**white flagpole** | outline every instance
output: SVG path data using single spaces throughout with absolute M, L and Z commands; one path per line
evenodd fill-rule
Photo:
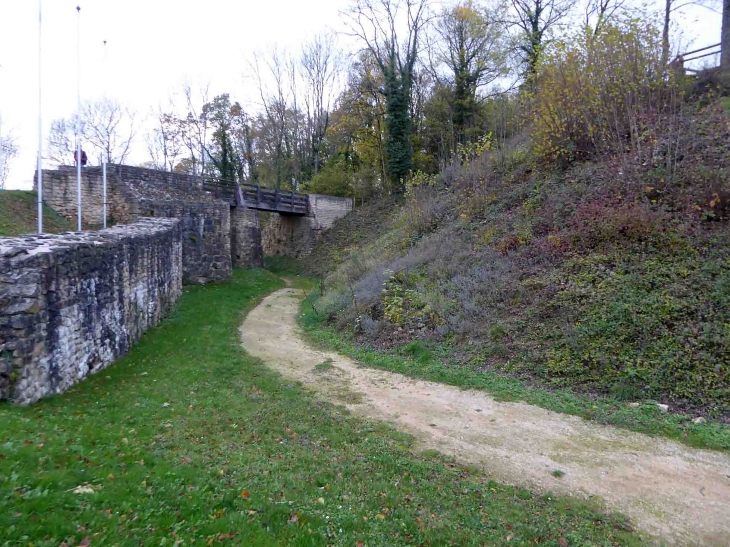
M 37 227 L 39 235 L 43 233 L 43 185 L 42 162 L 43 135 L 42 128 L 42 0 L 38 0 L 38 146 L 37 169 Z
M 76 133 L 77 145 L 76 156 L 77 178 L 77 227 L 78 231 L 82 231 L 82 207 L 81 184 L 81 138 L 80 134 L 81 116 L 80 73 L 81 73 L 80 56 L 80 6 L 77 6 L 77 95 L 77 116 Z
M 102 156 L 103 191 L 103 228 L 107 229 L 107 157 Z M 104 48 L 104 76 L 103 74 L 104 82 L 104 100 L 106 100 L 107 82 L 108 70 L 106 40 L 103 41 Z

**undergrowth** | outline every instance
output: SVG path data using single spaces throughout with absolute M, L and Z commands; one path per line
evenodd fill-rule
M 730 189 L 730 124 L 717 100 L 702 105 L 686 106 L 671 119 L 684 130 L 672 134 L 674 161 L 669 172 L 664 158 L 645 146 L 617 158 L 597 157 L 560 168 L 539 162 L 528 143 L 486 152 L 431 179 L 417 176 L 390 230 L 351 250 L 331 266 L 318 307 L 327 323 L 364 346 L 384 350 L 401 348 L 414 341 L 450 347 L 459 366 L 474 374 L 496 373 L 547 389 L 568 388 L 589 398 L 614 398 L 618 403 L 656 401 L 669 405 L 672 412 L 730 421 L 730 233 L 727 226 Z

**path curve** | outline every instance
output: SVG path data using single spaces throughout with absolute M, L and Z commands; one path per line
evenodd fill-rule
M 603 501 L 607 509 L 624 513 L 641 529 L 671 544 L 730 546 L 730 458 L 722 453 L 692 449 L 675 442 L 605 426 L 522 403 L 497 402 L 483 392 L 462 390 L 455 387 L 410 378 L 399 374 L 361 367 L 341 355 L 311 349 L 300 337 L 296 322 L 302 291 L 286 287 L 271 294 L 249 313 L 241 327 L 242 342 L 246 350 L 283 375 L 311 387 L 324 398 L 341 402 L 358 414 L 390 422 L 399 428 L 414 434 L 423 448 L 431 448 L 483 469 L 489 476 L 499 481 L 539 490 L 595 498 Z M 558 479 L 550 474 L 558 468 L 566 474 Z M 331 366 L 315 367 L 328 359 L 332 360 Z

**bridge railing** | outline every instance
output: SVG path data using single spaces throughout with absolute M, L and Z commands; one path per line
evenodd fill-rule
M 309 207 L 309 199 L 307 195 L 287 190 L 275 189 L 247 183 L 239 183 L 231 180 L 212 178 L 204 178 L 201 189 L 209 195 L 213 197 L 260 210 L 304 215 L 308 213 Z

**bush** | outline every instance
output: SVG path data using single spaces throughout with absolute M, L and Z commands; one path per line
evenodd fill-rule
M 340 165 L 327 165 L 310 181 L 304 185 L 304 189 L 308 192 L 335 196 L 348 197 L 353 197 L 353 191 L 351 177 Z
M 636 20 L 626 20 L 613 25 L 606 25 L 595 34 L 588 28 L 559 43 L 547 52 L 540 67 L 531 104 L 530 114 L 534 124 L 532 136 L 535 153 L 545 161 L 562 163 L 589 158 L 597 154 L 612 155 L 623 151 L 627 145 L 634 149 L 652 141 L 656 124 L 663 117 L 671 114 L 677 103 L 678 93 L 675 83 L 667 79 L 661 61 L 661 36 L 652 24 Z

